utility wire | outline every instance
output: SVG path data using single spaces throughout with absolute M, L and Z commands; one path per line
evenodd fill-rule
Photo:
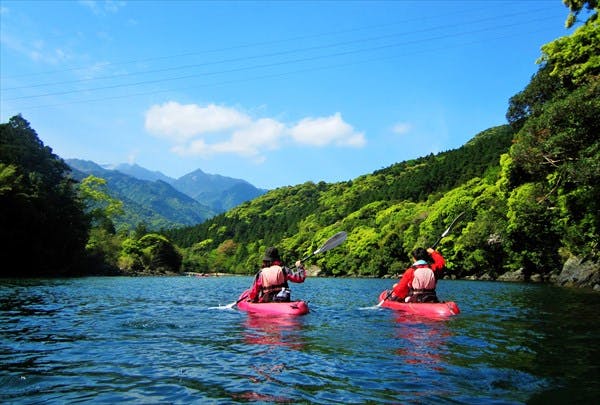
M 522 35 L 522 33 L 513 33 L 483 40 L 476 40 L 454 45 L 417 51 L 410 53 L 405 53 L 401 55 L 385 56 L 358 61 L 335 64 L 302 69 L 292 71 L 276 73 L 240 79 L 235 79 L 207 84 L 200 84 L 183 88 L 175 88 L 156 90 L 145 92 L 131 93 L 120 95 L 89 99 L 41 105 L 34 105 L 25 107 L 29 109 L 48 108 L 68 105 L 98 102 L 144 96 L 183 90 L 222 86 L 245 82 L 277 77 L 282 77 L 314 71 L 340 68 L 378 61 L 396 59 L 404 57 L 461 47 L 469 45 Z M 546 28 L 530 31 L 530 33 L 544 32 Z
M 90 88 L 70 90 L 9 98 L 5 98 L 6 101 L 40 98 L 44 97 L 96 91 L 113 89 L 127 87 L 134 87 L 143 85 L 188 79 L 204 76 L 213 76 L 223 74 L 280 66 L 295 63 L 299 63 L 349 55 L 353 54 L 369 52 L 409 45 L 436 41 L 449 38 L 476 34 L 508 28 L 539 21 L 545 21 L 554 17 L 550 16 L 527 20 L 526 22 L 519 22 L 492 27 L 466 31 L 451 34 L 447 34 L 426 38 L 383 45 L 372 47 L 362 48 L 326 54 L 255 65 L 203 73 L 196 73 L 182 76 L 172 77 L 121 84 L 117 84 Z
M 447 13 L 443 15 L 428 16 L 402 20 L 385 24 L 370 25 L 366 26 L 309 35 L 298 36 L 285 39 L 281 39 L 245 44 L 234 45 L 229 47 L 219 48 L 210 50 L 187 52 L 180 54 L 163 56 L 159 56 L 133 60 L 117 62 L 108 62 L 95 65 L 92 67 L 117 66 L 135 64 L 160 60 L 178 58 L 210 53 L 217 53 L 268 45 L 281 44 L 289 42 L 295 42 L 313 38 L 317 38 L 342 34 L 382 28 L 392 26 L 397 26 L 416 21 L 424 21 L 442 18 L 446 19 L 451 16 L 459 14 L 466 14 L 462 11 L 458 11 L 454 13 Z M 90 69 L 90 65 L 83 67 L 75 67 L 43 72 L 21 74 L 6 76 L 3 79 L 43 75 L 57 73 L 61 73 L 80 70 L 85 71 Z M 485 20 L 512 17 L 520 15 L 527 15 L 531 13 L 539 13 L 541 9 L 537 8 L 538 9 L 487 18 Z M 486 7 L 478 9 L 472 9 L 469 11 L 476 12 L 485 11 Z M 473 22 L 464 22 L 468 24 Z
M 377 41 L 384 39 L 410 35 L 421 34 L 444 29 L 444 30 L 486 22 L 492 20 L 496 21 L 500 19 L 524 15 L 524 12 L 515 13 L 462 22 L 454 24 L 437 26 L 423 29 L 357 39 L 307 47 L 262 54 L 225 59 L 200 63 L 149 70 L 138 72 L 133 72 L 73 80 L 69 80 L 57 82 L 42 83 L 11 87 L 6 87 L 1 90 L 7 91 L 36 88 L 60 85 L 81 83 L 102 80 L 129 77 L 134 75 L 158 73 L 195 68 L 228 63 L 257 59 L 261 59 L 298 53 L 334 48 L 347 45 Z M 197 54 L 195 53 L 188 53 L 181 56 L 187 56 Z M 150 60 L 162 59 L 167 57 L 150 58 Z M 128 63 L 138 63 L 134 61 Z M 272 41 L 276 43 L 281 41 Z M 248 47 L 240 45 L 239 47 Z M 531 19 L 526 22 L 530 23 Z

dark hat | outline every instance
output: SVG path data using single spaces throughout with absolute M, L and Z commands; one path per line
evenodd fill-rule
M 429 262 L 431 262 L 431 256 L 427 251 L 425 248 L 419 247 L 412 251 L 412 256 L 417 260 L 423 260 Z
M 268 247 L 265 252 L 264 256 L 263 257 L 263 261 L 267 261 L 271 262 L 276 261 L 280 261 L 280 258 L 278 250 L 276 247 Z

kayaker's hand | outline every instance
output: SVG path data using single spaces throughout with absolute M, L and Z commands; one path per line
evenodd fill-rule
M 434 249 L 430 247 L 431 248 L 427 248 L 427 252 L 430 254 L 434 252 L 435 251 Z
M 398 298 L 393 292 L 393 290 L 389 290 L 388 294 L 387 295 L 387 300 L 396 301 L 398 300 Z
M 303 268 L 303 265 L 301 260 L 298 260 L 295 264 L 296 267 L 299 268 Z

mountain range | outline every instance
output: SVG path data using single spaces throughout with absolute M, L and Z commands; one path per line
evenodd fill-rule
M 130 228 L 136 224 L 144 223 L 150 229 L 172 228 L 197 224 L 226 211 L 244 202 L 264 194 L 267 190 L 257 188 L 245 180 L 205 173 L 199 169 L 175 179 L 156 171 L 151 171 L 135 164 L 101 165 L 91 161 L 76 159 L 65 159 L 66 163 L 71 167 L 74 179 L 79 180 L 91 175 L 107 180 L 107 191 L 109 195 L 123 201 L 125 214 L 115 220 L 117 228 Z

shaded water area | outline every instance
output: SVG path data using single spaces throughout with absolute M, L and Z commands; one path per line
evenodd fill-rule
M 600 345 L 600 293 L 538 285 L 466 281 L 441 281 L 438 286 L 439 298 L 456 301 L 463 313 L 448 320 L 427 320 L 376 307 L 379 292 L 391 286 L 393 280 L 309 278 L 303 285 L 291 284 L 294 298 L 308 299 L 311 312 L 302 317 L 267 319 L 226 308 L 252 282 L 250 277 L 151 277 L 143 278 L 91 278 L 56 280 L 0 280 L 0 403 L 167 403 L 171 404 L 208 403 L 356 403 L 449 404 L 594 403 L 600 394 Z

